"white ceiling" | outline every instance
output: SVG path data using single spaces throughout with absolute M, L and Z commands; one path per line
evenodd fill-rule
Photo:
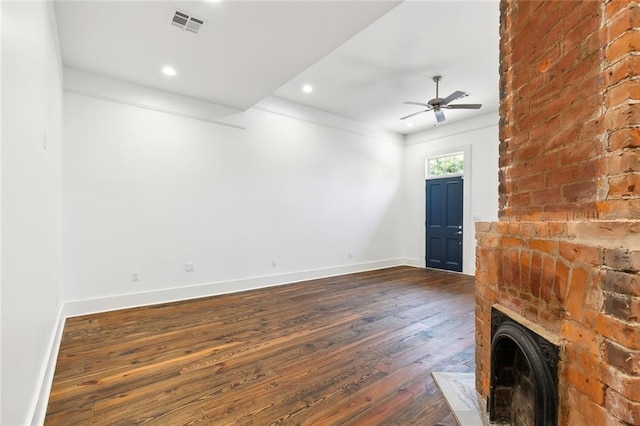
M 384 129 L 406 134 L 434 126 L 435 120 L 431 111 L 402 122 L 399 118 L 420 109 L 401 103 L 408 100 L 424 102 L 436 96 L 431 76 L 441 73 L 440 96 L 444 97 L 455 90 L 467 91 L 472 95 L 459 102 L 482 103 L 484 108 L 476 111 L 446 110 L 448 123 L 496 111 L 498 107 L 498 26 L 499 6 L 497 0 L 421 0 L 413 1 L 361 0 L 315 1 L 306 0 L 268 1 L 223 0 L 216 3 L 204 1 L 58 1 L 55 9 L 63 61 L 66 66 L 208 101 L 243 111 L 271 95 L 316 108 Z M 169 24 L 175 8 L 206 21 L 198 35 L 183 31 Z M 173 65 L 179 73 L 171 79 L 160 72 L 162 65 Z M 311 94 L 302 93 L 301 86 L 308 83 L 315 87 Z M 415 126 L 406 128 L 408 120 Z

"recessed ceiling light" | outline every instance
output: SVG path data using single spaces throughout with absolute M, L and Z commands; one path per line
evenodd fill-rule
M 173 67 L 169 66 L 164 66 L 162 69 L 162 73 L 166 75 L 167 76 L 175 76 L 177 73 L 175 69 Z
M 411 128 L 409 127 L 413 127 L 413 123 L 410 122 L 406 124 L 406 127 Z
M 302 88 L 302 91 L 305 93 L 311 93 L 313 91 L 313 87 L 309 84 L 305 84 Z

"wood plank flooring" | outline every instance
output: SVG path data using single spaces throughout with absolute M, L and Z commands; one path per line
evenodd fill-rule
M 181 425 L 186 424 L 239 425 L 456 425 L 455 421 L 431 376 L 431 371 L 473 372 L 474 364 L 474 277 L 418 268 L 398 267 L 246 292 L 71 318 L 66 323 L 45 421 L 46 425 L 99 424 L 138 424 Z

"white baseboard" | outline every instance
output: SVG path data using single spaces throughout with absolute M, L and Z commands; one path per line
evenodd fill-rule
M 237 292 L 288 284 L 314 279 L 324 278 L 339 275 L 405 265 L 413 266 L 405 259 L 399 258 L 386 260 L 339 266 L 335 267 L 273 275 L 253 277 L 235 280 L 216 282 L 137 293 L 110 296 L 101 298 L 65 302 L 65 318 L 89 314 L 177 301 Z
M 50 393 L 54 375 L 65 322 L 64 309 L 62 306 L 57 315 L 57 323 L 49 343 L 48 357 L 44 361 L 41 370 L 40 388 L 35 396 L 32 405 L 31 425 L 42 425 L 44 422 Z
M 408 258 L 404 259 L 404 265 L 408 266 L 424 268 L 425 267 L 425 263 L 424 259 Z

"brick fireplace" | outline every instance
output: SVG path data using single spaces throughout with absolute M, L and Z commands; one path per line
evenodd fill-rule
M 640 425 L 640 5 L 630 0 L 550 1 L 508 0 L 501 2 L 499 222 L 477 223 L 476 298 L 476 388 L 485 401 L 491 393 L 491 309 L 501 311 L 536 334 L 558 345 L 557 386 L 557 417 L 559 425 Z

